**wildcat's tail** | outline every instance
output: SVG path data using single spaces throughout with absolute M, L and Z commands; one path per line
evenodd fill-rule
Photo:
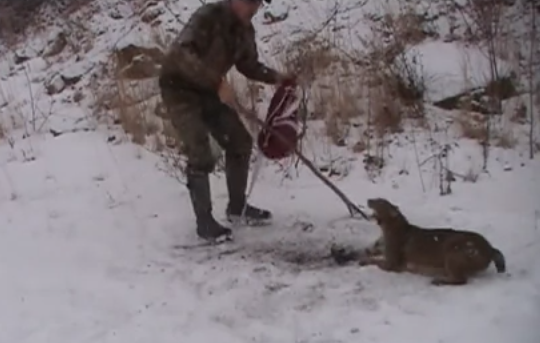
M 504 273 L 506 270 L 506 263 L 505 258 L 501 251 L 495 248 L 493 248 L 493 257 L 492 259 L 495 265 L 496 269 L 498 273 Z

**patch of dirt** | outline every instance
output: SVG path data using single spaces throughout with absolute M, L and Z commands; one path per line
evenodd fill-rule
M 334 230 L 330 222 L 325 228 L 314 226 L 309 231 L 305 231 L 305 225 L 292 225 L 292 227 L 277 229 L 273 227 L 267 227 L 247 230 L 241 229 L 235 235 L 235 241 L 215 246 L 183 247 L 176 247 L 174 254 L 177 257 L 187 258 L 202 263 L 224 260 L 250 261 L 256 264 L 269 265 L 293 272 L 331 268 L 339 266 L 332 254 L 332 246 L 336 245 L 352 247 L 361 251 L 374 242 L 377 232 L 371 232 L 370 224 L 366 225 L 362 221 L 355 220 L 350 226 L 345 223 L 340 223 L 338 230 Z
M 245 247 L 237 256 L 244 260 L 252 260 L 258 263 L 268 263 L 277 266 L 302 270 L 306 270 L 326 268 L 336 266 L 330 254 L 330 248 L 328 242 L 309 240 L 303 241 L 277 241 L 250 245 Z

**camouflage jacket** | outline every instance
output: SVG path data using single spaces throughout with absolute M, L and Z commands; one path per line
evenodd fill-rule
M 179 78 L 205 91 L 216 92 L 222 79 L 234 65 L 241 74 L 253 80 L 270 84 L 275 84 L 278 72 L 260 63 L 255 38 L 255 30 L 251 24 L 247 26 L 240 21 L 233 12 L 227 0 L 217 2 L 203 5 L 195 11 L 167 52 L 162 65 L 162 78 Z

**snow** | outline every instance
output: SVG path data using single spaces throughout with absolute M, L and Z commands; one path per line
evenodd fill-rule
M 537 342 L 536 326 L 540 317 L 540 270 L 537 265 L 540 217 L 538 208 L 540 189 L 538 160 L 510 172 L 498 171 L 476 184 L 459 184 L 453 196 L 445 197 L 422 193 L 413 177 L 402 179 L 398 190 L 351 176 L 338 183 L 359 203 L 372 196 L 383 196 L 397 202 L 415 223 L 428 226 L 452 226 L 480 231 L 505 253 L 508 263 L 508 274 L 496 274 L 493 268 L 463 288 L 433 287 L 424 276 L 389 274 L 371 267 L 334 267 L 325 258 L 330 242 L 368 244 L 379 232 L 372 223 L 345 219 L 346 210 L 332 194 L 304 171 L 300 179 L 281 183 L 271 169 L 266 169 L 254 191 L 253 202 L 272 209 L 277 216 L 272 227 L 237 229 L 238 253 L 226 254 L 222 247 L 212 250 L 203 248 L 186 250 L 173 247 L 195 243 L 192 214 L 185 187 L 155 168 L 158 158 L 131 145 L 109 145 L 103 132 L 65 134 L 57 138 L 36 137 L 33 142 L 36 160 L 25 162 L 17 151 L 2 146 L 0 271 L 0 303 L 1 341 L 34 342 L 117 342 L 149 340 L 199 342 L 219 340 L 223 342 L 358 342 Z M 221 219 L 226 199 L 224 179 L 212 179 L 217 216 Z M 308 231 L 300 222 L 306 220 L 314 225 Z
M 450 227 L 476 231 L 485 235 L 506 257 L 509 272 L 497 275 L 493 267 L 461 287 L 434 287 L 421 275 L 387 273 L 374 267 L 335 266 L 327 256 L 333 243 L 367 247 L 381 232 L 374 223 L 348 218 L 346 207 L 305 168 L 293 169 L 291 161 L 264 164 L 250 200 L 253 204 L 273 210 L 275 217 L 273 225 L 259 228 L 235 228 L 236 244 L 214 248 L 185 248 L 197 243 L 191 206 L 185 186 L 165 172 L 162 158 L 127 141 L 125 133 L 101 126 L 91 114 L 89 95 L 79 104 L 70 101 L 74 88 L 50 97 L 46 95 L 42 81 L 61 70 L 63 75 L 84 76 L 78 87 L 86 85 L 91 73 L 106 60 L 111 49 L 135 42 L 151 45 L 149 27 L 140 27 L 125 5 L 109 2 L 84 25 L 97 34 L 91 50 L 81 59 L 69 58 L 57 63 L 37 57 L 15 67 L 11 59 L 0 59 L 0 124 L 7 129 L 5 139 L 0 139 L 0 305 L 0 342 L 34 343 L 49 342 L 59 343 L 190 342 L 336 343 L 341 342 L 422 343 L 536 343 L 539 339 L 537 326 L 540 321 L 540 268 L 538 264 L 540 240 L 540 160 L 528 160 L 524 144 L 510 150 L 491 148 L 488 173 L 481 173 L 482 152 L 477 142 L 456 138 L 441 132 L 410 131 L 393 137 L 388 150 L 388 165 L 377 178 L 369 177 L 361 164 L 363 156 L 331 145 L 323 135 L 313 134 L 304 140 L 308 155 L 318 166 L 331 165 L 343 175 L 331 178 L 354 201 L 362 205 L 371 197 L 384 197 L 397 204 L 413 223 L 428 227 Z M 487 63 L 479 50 L 431 40 L 416 47 L 427 75 L 433 76 L 430 91 L 437 96 L 482 78 Z M 324 21 L 333 1 L 303 2 L 289 6 L 276 2 L 275 11 L 291 8 L 288 20 L 276 25 L 257 25 L 268 41 L 260 46 L 263 51 L 285 35 L 289 38 Z M 458 180 L 452 184 L 452 194 L 439 197 L 435 161 L 418 166 L 446 144 L 453 144 L 448 166 L 458 175 L 480 173 L 477 183 Z M 221 221 L 228 198 L 223 173 L 212 176 L 214 213 Z M 343 23 L 357 22 L 355 17 L 376 7 L 377 1 L 361 6 L 351 2 L 351 9 L 339 15 Z M 195 1 L 172 11 L 184 18 L 199 2 Z M 463 79 L 463 56 L 470 56 L 470 73 L 466 83 Z M 43 37 L 27 43 L 29 51 L 43 50 Z M 48 128 L 62 133 L 58 138 L 48 134 Z M 281 28 L 286 33 L 267 38 Z M 163 19 L 171 28 L 178 22 Z M 417 141 L 411 145 L 409 134 Z
M 457 43 L 448 43 L 437 41 L 427 41 L 411 48 L 407 52 L 404 58 L 409 65 L 418 65 L 417 70 L 418 75 L 424 75 L 427 89 L 426 100 L 435 102 L 471 89 L 484 86 L 490 79 L 490 64 L 489 57 L 486 52 L 477 47 L 467 46 L 463 46 Z M 511 66 L 507 62 L 497 59 L 498 76 L 502 77 L 509 76 L 512 70 Z M 418 63 L 414 63 L 415 59 Z

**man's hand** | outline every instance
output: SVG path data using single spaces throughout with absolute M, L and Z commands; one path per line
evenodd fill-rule
M 279 75 L 278 73 L 276 85 L 281 85 L 285 83 L 296 83 L 297 77 L 295 74 L 289 73 L 280 73 Z
M 221 101 L 222 102 L 230 107 L 234 108 L 236 105 L 236 94 L 229 82 L 227 82 L 226 78 L 223 78 L 219 88 L 218 90 L 218 94 Z

